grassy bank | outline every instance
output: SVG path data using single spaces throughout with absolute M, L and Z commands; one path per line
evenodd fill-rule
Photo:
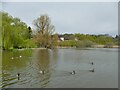
M 105 44 L 101 44 L 97 43 L 87 40 L 82 40 L 78 41 L 72 40 L 65 40 L 67 41 L 63 41 L 59 42 L 58 47 L 61 48 L 72 48 L 70 47 L 77 48 L 83 48 L 87 47 L 96 48 L 119 48 L 119 46 L 115 44 L 111 43 Z

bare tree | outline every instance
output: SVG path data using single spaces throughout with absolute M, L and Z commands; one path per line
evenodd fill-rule
M 34 20 L 34 24 L 36 31 L 34 38 L 36 42 L 38 45 L 38 46 L 48 48 L 54 47 L 52 46 L 57 45 L 52 42 L 55 42 L 56 44 L 57 40 L 58 39 L 52 39 L 57 37 L 55 36 L 57 35 L 54 35 L 55 28 L 54 25 L 51 24 L 50 18 L 46 15 L 41 15 L 41 16 Z

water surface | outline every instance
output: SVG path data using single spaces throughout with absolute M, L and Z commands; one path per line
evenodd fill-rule
M 1 86 L 5 88 L 51 88 L 117 88 L 118 86 L 118 49 L 96 48 L 86 48 L 82 49 L 59 49 L 55 50 L 47 49 L 43 49 L 25 50 L 3 51 L 3 58 L 2 62 L 3 66 L 3 74 L 1 75 L 0 76 L 2 76 L 2 82 Z M 75 75 L 72 75 L 69 73 L 73 70 L 77 71 Z M 95 72 L 91 72 L 88 70 L 92 70 L 94 67 Z M 41 74 L 40 71 L 45 71 L 45 74 Z M 20 77 L 15 76 L 19 73 L 20 73 Z M 91 65 L 91 62 L 94 62 L 94 65 Z

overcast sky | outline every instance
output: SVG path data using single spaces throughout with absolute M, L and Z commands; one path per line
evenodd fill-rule
M 118 3 L 116 2 L 44 2 L 46 3 L 42 2 L 4 2 L 2 6 L 2 9 L 7 12 L 14 17 L 18 17 L 19 18 L 28 25 L 32 27 L 33 29 L 33 21 L 42 14 L 47 14 L 50 18 L 52 22 L 52 23 L 55 27 L 57 33 L 74 33 L 93 34 L 109 34 L 113 36 L 117 34 L 118 32 Z

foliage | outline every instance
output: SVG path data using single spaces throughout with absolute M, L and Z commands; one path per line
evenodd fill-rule
M 100 35 L 96 38 L 96 43 L 101 44 L 108 44 L 113 42 L 113 38 L 108 36 Z
M 58 35 L 60 39 L 60 37 L 62 37 L 66 40 L 64 41 L 59 42 L 59 46 L 69 46 L 84 47 L 91 47 L 96 44 L 106 45 L 106 47 L 112 46 L 115 45 L 119 45 L 120 39 L 119 35 L 118 37 L 117 35 L 114 39 L 113 37 L 106 34 L 102 35 L 95 35 L 83 34 L 78 33 L 74 34 L 66 34 L 60 35 L 62 34 Z M 71 43 L 71 42 L 72 39 L 72 42 L 75 42 L 73 43 Z M 70 38 L 71 36 L 72 38 L 73 39 Z
M 27 44 L 26 40 L 30 39 L 31 33 L 30 29 L 27 27 L 27 25 L 18 18 L 14 18 L 7 13 L 5 12 L 0 12 L 2 15 L 2 45 L 3 49 L 8 49 L 6 50 L 13 48 L 23 48 L 24 46 L 28 46 L 25 44 Z
M 71 47 L 75 47 L 76 45 L 76 41 L 74 40 L 67 40 L 59 42 L 59 46 Z
M 95 45 L 95 43 L 91 41 L 87 40 L 81 40 L 83 41 L 78 41 L 76 45 L 77 48 L 88 47 L 93 47 L 91 46 Z
M 31 27 L 29 27 L 23 22 L 18 18 L 10 16 L 8 13 L 4 12 L 0 12 L 0 20 L 0 49 L 2 46 L 2 48 L 7 50 L 17 48 L 29 48 L 40 47 L 51 48 L 55 48 L 57 46 L 74 47 L 92 47 L 92 45 L 97 44 L 101 44 L 106 46 L 104 47 L 112 47 L 114 45 L 120 45 L 120 35 L 116 35 L 116 36 L 114 39 L 113 37 L 108 35 L 109 34 L 99 35 L 81 34 L 80 33 L 72 34 L 66 34 L 68 33 L 62 34 L 55 34 L 55 29 L 54 25 L 51 24 L 51 21 L 48 15 L 42 15 L 36 19 L 34 21 L 35 30 L 32 30 Z M 64 41 L 60 41 L 59 38 L 62 37 L 66 40 Z M 33 31 L 35 32 L 33 35 Z M 2 35 L 2 39 L 1 37 Z M 59 43 L 58 41 L 59 39 Z M 1 17 L 2 15 L 2 18 Z
M 67 40 L 59 42 L 59 46 L 68 47 L 75 47 L 79 48 L 86 47 L 93 47 L 91 46 L 95 44 L 95 43 L 91 41 L 87 40 L 81 40 L 77 41 L 73 40 Z
M 33 48 L 37 47 L 34 41 L 32 40 L 34 39 L 27 39 L 25 40 L 24 41 L 24 42 L 22 46 L 20 47 L 27 48 Z

